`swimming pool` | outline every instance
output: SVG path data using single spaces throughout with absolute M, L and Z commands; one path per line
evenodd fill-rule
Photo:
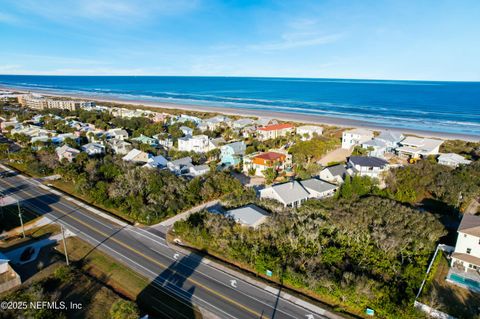
M 480 291 L 480 282 L 467 278 L 461 276 L 456 274 L 450 274 L 449 278 L 450 280 L 466 286 L 474 290 Z

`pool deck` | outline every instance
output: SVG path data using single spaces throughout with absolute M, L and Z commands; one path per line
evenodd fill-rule
M 478 271 L 476 270 L 471 269 L 467 269 L 467 271 L 454 267 L 451 267 L 447 275 L 446 280 L 448 282 L 467 289 L 471 290 L 471 291 L 480 293 L 480 275 Z M 476 287 L 463 283 L 461 283 L 453 279 L 451 279 L 451 275 L 455 275 L 459 276 L 468 280 L 474 281 L 478 283 L 478 287 Z

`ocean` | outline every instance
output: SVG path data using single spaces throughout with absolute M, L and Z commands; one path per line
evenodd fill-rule
M 290 78 L 216 77 L 133 76 L 38 76 L 0 75 L 0 85 L 55 93 L 74 94 L 86 94 L 103 98 L 151 101 L 239 109 L 271 111 L 357 120 L 386 127 L 480 136 L 480 82 L 441 82 L 419 81 L 366 80 Z

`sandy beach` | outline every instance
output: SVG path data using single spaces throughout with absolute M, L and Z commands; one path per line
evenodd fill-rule
M 365 128 L 378 131 L 381 130 L 388 130 L 417 136 L 447 139 L 457 139 L 476 142 L 480 141 L 480 136 L 442 132 L 435 132 L 419 129 L 418 130 L 403 128 L 391 127 L 384 125 L 378 125 L 364 121 L 316 115 L 311 115 L 272 111 L 231 108 L 226 107 L 206 106 L 160 102 L 143 100 L 124 99 L 116 97 L 84 94 L 77 93 L 73 94 L 53 92 L 48 90 L 28 90 L 11 87 L 0 87 L 2 89 L 25 93 L 36 93 L 49 96 L 64 97 L 74 99 L 84 99 L 96 101 L 100 106 L 102 102 L 135 106 L 139 108 L 146 107 L 153 108 L 177 110 L 183 110 L 197 112 L 204 112 L 247 117 L 260 117 L 273 118 L 278 120 L 285 121 L 333 126 L 348 128 Z

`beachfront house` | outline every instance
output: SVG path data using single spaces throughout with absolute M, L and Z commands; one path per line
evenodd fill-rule
M 375 139 L 369 140 L 361 144 L 361 147 L 367 150 L 368 150 L 368 155 L 376 157 L 383 158 L 384 156 L 387 151 L 387 145 L 385 141 L 374 138 Z
M 281 171 L 287 168 L 291 163 L 291 155 L 275 151 L 270 151 L 263 153 L 255 153 L 244 157 L 243 162 L 243 172 L 248 175 L 253 175 L 257 176 L 264 177 L 263 171 L 271 168 L 277 171 Z
M 312 178 L 306 180 L 300 181 L 300 184 L 306 189 L 309 194 L 309 198 L 319 199 L 333 196 L 339 187 L 338 186 L 316 178 Z
M 347 130 L 349 131 L 344 131 L 342 135 L 342 148 L 345 149 L 350 149 L 355 146 L 360 145 L 365 142 L 371 140 L 374 136 L 373 131 L 367 129 L 359 128 L 355 128 L 357 129 Z
M 180 114 L 182 115 L 176 117 L 172 117 L 171 120 L 172 124 L 175 123 L 179 122 L 182 123 L 188 122 L 192 122 L 196 125 L 198 125 L 203 121 L 199 118 L 194 116 L 184 114 Z
M 109 145 L 112 150 L 114 154 L 124 155 L 128 153 L 132 149 L 132 145 L 128 142 L 120 139 L 113 138 L 113 139 L 108 140 L 107 144 Z
M 143 164 L 147 163 L 150 157 L 152 157 L 150 154 L 137 149 L 132 149 L 132 150 L 122 157 L 122 160 L 128 162 L 134 163 Z
M 84 145 L 80 148 L 89 156 L 96 156 L 105 154 L 105 146 L 101 144 L 97 143 L 89 143 Z
M 61 161 L 64 159 L 65 159 L 70 162 L 71 162 L 77 157 L 80 152 L 79 150 L 73 148 L 68 146 L 69 145 L 64 145 L 56 148 L 55 151 L 57 155 L 59 161 Z
M 192 157 L 186 157 L 171 161 L 167 163 L 167 169 L 169 170 L 176 175 L 181 175 L 190 173 L 190 168 L 193 167 L 192 161 Z
M 221 164 L 225 165 L 226 166 L 235 166 L 239 165 L 241 161 L 244 154 L 245 154 L 246 146 L 244 142 L 240 141 L 241 142 L 236 142 L 224 145 L 220 147 L 221 154 L 220 156 L 221 160 Z
M 340 164 L 336 165 L 327 167 L 322 170 L 321 170 L 319 175 L 320 179 L 336 184 L 341 184 L 344 182 L 345 178 L 348 174 L 347 168 L 343 164 Z
M 301 203 L 307 200 L 310 195 L 308 191 L 297 181 L 291 181 L 289 182 L 283 183 L 270 186 L 259 190 L 259 197 L 262 199 L 272 199 L 276 200 L 281 203 L 286 207 L 297 207 L 301 206 Z
M 397 147 L 398 147 L 400 142 L 405 138 L 402 133 L 394 131 L 386 130 L 385 131 L 381 131 L 379 135 L 373 139 L 380 141 L 381 141 L 385 144 L 387 153 L 388 152 L 394 152 Z
M 423 138 L 411 136 L 409 136 L 400 142 L 400 146 L 396 148 L 396 152 L 401 156 L 405 156 L 417 159 L 425 157 L 432 155 L 438 155 L 440 146 L 443 142 L 443 140 L 427 138 Z
M 269 125 L 278 124 L 278 121 L 274 119 L 268 118 L 259 118 L 259 119 L 255 121 L 255 125 L 261 127 L 267 126 Z
M 464 214 L 458 229 L 457 240 L 454 251 L 451 256 L 451 269 L 446 279 L 456 283 L 465 284 L 465 278 L 479 282 L 480 282 L 480 277 L 479 273 L 480 267 L 480 216 Z M 477 288 L 480 287 L 477 283 Z
M 303 125 L 305 126 L 300 126 L 296 128 L 296 134 L 300 136 L 303 141 L 309 140 L 315 136 L 321 136 L 323 133 L 323 128 L 319 126 L 311 125 Z
M 295 132 L 295 127 L 293 124 L 287 123 L 283 123 L 281 124 L 275 124 L 262 127 L 258 128 L 257 133 L 257 135 L 258 139 L 263 141 L 266 140 L 273 139 L 290 135 Z
M 202 122 L 198 124 L 198 128 L 203 131 L 208 130 L 212 131 L 222 126 L 230 126 L 232 122 L 232 120 L 231 119 L 227 117 L 222 115 L 218 115 L 218 116 L 203 120 Z
M 264 210 L 254 204 L 250 204 L 245 206 L 234 209 L 228 210 L 225 214 L 226 217 L 232 218 L 236 222 L 241 225 L 246 227 L 250 227 L 254 229 L 258 228 L 259 226 L 267 221 L 269 214 Z
M 155 147 L 159 144 L 158 143 L 157 139 L 146 136 L 142 134 L 139 136 L 131 139 L 131 141 L 139 142 L 138 143 L 150 145 L 150 146 Z
M 467 165 L 471 163 L 471 161 L 466 159 L 462 156 L 458 154 L 454 153 L 442 153 L 444 154 L 440 154 L 437 160 L 439 164 L 452 167 L 457 167 L 460 165 Z
M 248 118 L 242 118 L 232 122 L 232 128 L 237 129 L 241 129 L 247 126 L 250 126 L 254 124 L 256 122 L 252 119 Z
M 197 135 L 189 137 L 183 137 L 178 139 L 178 150 L 181 151 L 194 152 L 201 153 L 205 153 L 215 148 L 210 142 L 209 137 L 205 135 Z
M 114 138 L 120 140 L 124 140 L 128 139 L 129 135 L 127 131 L 125 129 L 119 128 L 113 128 L 115 129 L 110 129 L 106 132 L 107 138 Z
M 367 176 L 371 178 L 380 178 L 380 174 L 385 171 L 389 168 L 389 163 L 385 160 L 381 158 L 369 156 L 350 156 L 346 167 L 353 169 L 354 174 L 361 176 Z

